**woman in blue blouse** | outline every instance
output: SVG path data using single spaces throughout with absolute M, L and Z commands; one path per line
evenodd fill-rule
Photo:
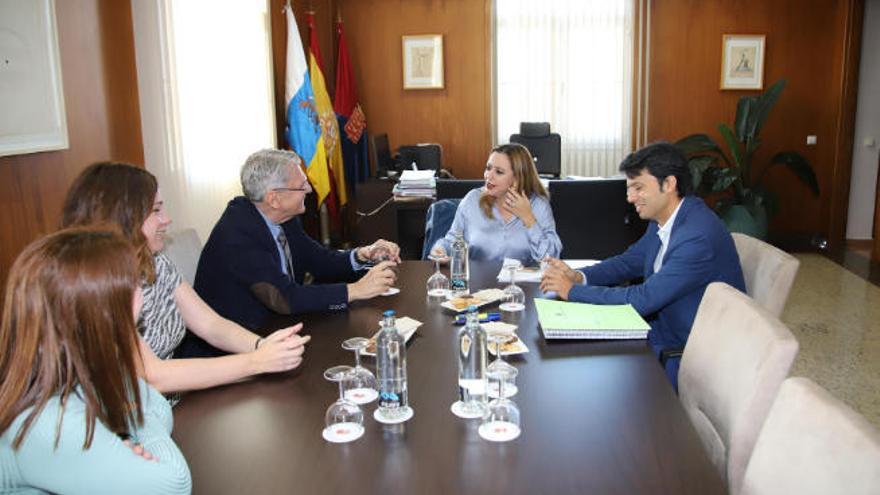
M 555 222 L 549 202 L 547 191 L 540 181 L 532 157 L 527 148 L 518 144 L 504 144 L 493 149 L 488 159 L 484 175 L 485 187 L 471 191 L 463 198 L 457 209 L 453 224 L 445 237 L 437 241 L 430 252 L 432 257 L 447 258 L 456 233 L 461 231 L 469 247 L 471 260 L 499 260 L 506 258 L 518 259 L 525 264 L 533 264 L 548 256 L 558 258 L 563 245 L 555 230 Z
M 7 281 L 0 331 L 0 487 L 0 493 L 139 493 L 150 494 L 189 493 L 191 486 L 190 472 L 182 455 L 170 437 L 172 422 L 170 404 L 155 390 L 137 377 L 141 364 L 135 320 L 142 303 L 135 253 L 129 243 L 115 231 L 96 228 L 78 228 L 59 231 L 26 247 L 13 265 Z

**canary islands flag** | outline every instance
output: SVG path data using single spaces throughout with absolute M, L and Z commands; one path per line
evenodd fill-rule
M 308 178 L 317 196 L 317 205 L 322 204 L 330 189 L 330 182 L 325 147 L 322 139 L 320 123 L 303 48 L 298 28 L 291 7 L 286 7 L 286 14 L 288 39 L 287 44 L 286 86 L 285 97 L 287 104 L 287 126 L 285 134 L 289 147 L 301 157 L 305 165 Z

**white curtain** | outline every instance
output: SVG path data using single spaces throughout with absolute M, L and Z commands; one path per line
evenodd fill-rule
M 188 0 L 132 0 L 146 167 L 157 176 L 166 207 L 174 222 L 171 231 L 194 227 L 203 243 L 229 200 L 240 193 L 239 170 L 247 156 L 258 149 L 276 146 L 269 12 L 268 0 L 219 0 L 207 3 Z
M 562 175 L 597 176 L 618 175 L 617 168 L 622 159 L 631 149 L 631 136 L 633 44 L 633 0 L 495 0 L 495 78 L 496 138 L 499 143 L 508 142 L 511 134 L 519 132 L 519 122 L 551 122 L 551 131 L 562 135 Z

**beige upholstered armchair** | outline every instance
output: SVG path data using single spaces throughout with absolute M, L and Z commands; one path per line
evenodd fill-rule
M 707 452 L 722 478 L 727 481 L 731 493 L 738 493 L 746 466 L 759 432 L 781 384 L 786 377 L 798 350 L 798 343 L 787 327 L 765 309 L 738 290 L 724 283 L 713 283 L 708 286 L 697 313 L 691 333 L 683 354 L 679 374 L 679 389 L 681 401 Z
M 732 233 L 743 271 L 748 295 L 775 316 L 780 316 L 782 312 L 799 266 L 799 260 L 787 253 L 767 243 L 741 233 Z
M 839 493 L 851 495 L 876 494 L 880 489 L 880 432 L 864 418 L 807 378 L 791 377 L 783 383 L 761 431 L 746 470 L 741 493 L 750 495 L 769 494 L 798 494 L 802 495 Z

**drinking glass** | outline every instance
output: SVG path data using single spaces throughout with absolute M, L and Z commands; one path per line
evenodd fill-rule
M 373 373 L 361 365 L 360 356 L 361 351 L 367 347 L 369 339 L 361 337 L 356 337 L 345 340 L 342 344 L 342 348 L 346 350 L 354 351 L 355 357 L 355 366 L 352 370 L 350 378 L 348 381 L 349 386 L 345 391 L 345 398 L 357 404 L 366 404 L 372 402 L 378 398 L 378 388 L 377 381 Z
M 353 441 L 361 437 L 364 432 L 363 422 L 364 416 L 360 406 L 345 398 L 345 390 L 349 382 L 353 368 L 349 366 L 334 366 L 324 372 L 325 379 L 339 383 L 339 399 L 329 406 L 325 414 L 325 427 L 322 433 L 325 440 L 335 443 L 343 443 Z
M 513 312 L 518 312 L 524 310 L 525 306 L 525 292 L 515 284 L 515 274 L 518 266 L 514 264 L 511 264 L 503 267 L 508 270 L 510 278 L 510 285 L 503 290 L 502 303 L 499 307 L 502 311 Z
M 384 261 L 392 261 L 391 253 L 386 249 L 380 249 L 374 257 L 375 263 L 378 264 Z M 395 280 L 395 285 L 399 275 L 399 264 L 395 262 L 388 268 L 393 272 Z M 396 287 L 390 287 L 381 295 L 387 296 L 394 295 L 400 292 L 400 289 Z
M 449 279 L 440 270 L 440 258 L 432 257 L 435 264 L 435 271 L 429 278 L 426 283 L 427 295 L 432 298 L 445 299 L 448 293 L 449 293 L 450 285 Z
M 517 370 L 511 365 L 504 361 L 501 349 L 501 347 L 512 335 L 498 332 L 490 332 L 487 337 L 490 343 L 494 344 L 495 352 L 495 359 L 487 367 L 487 373 L 494 371 L 514 370 L 506 375 L 508 378 L 504 380 L 504 385 L 502 388 L 498 381 L 489 381 L 488 396 L 491 398 L 501 398 L 501 392 L 504 391 L 504 398 L 514 397 L 518 391 L 515 381 Z
M 520 411 L 514 402 L 504 397 L 504 383 L 516 375 L 517 369 L 496 369 L 487 373 L 490 380 L 494 380 L 498 382 L 500 397 L 490 402 L 486 413 L 478 430 L 479 435 L 484 439 L 495 442 L 504 442 L 513 440 L 521 434 L 520 423 Z

